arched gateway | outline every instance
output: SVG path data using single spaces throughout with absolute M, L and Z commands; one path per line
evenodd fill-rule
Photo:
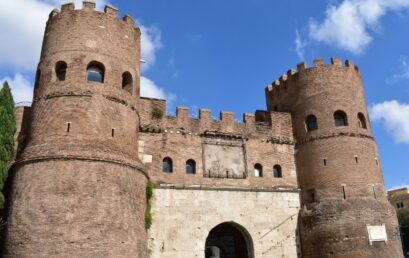
M 226 222 L 218 225 L 211 230 L 206 240 L 205 249 L 205 258 L 254 258 L 253 249 L 253 245 L 252 240 L 250 235 L 245 228 L 233 222 Z

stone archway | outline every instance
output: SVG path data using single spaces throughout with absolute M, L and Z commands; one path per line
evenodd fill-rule
M 218 225 L 211 230 L 206 240 L 205 249 L 205 258 L 254 258 L 253 249 L 253 245 L 252 240 L 250 235 L 245 228 L 236 223 L 232 222 L 226 222 Z

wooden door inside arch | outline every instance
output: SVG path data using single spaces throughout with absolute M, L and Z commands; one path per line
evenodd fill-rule
M 252 242 L 250 236 L 244 228 L 237 224 L 231 222 L 228 222 L 220 224 L 211 230 L 206 240 L 205 253 L 205 258 L 252 258 L 254 257 L 252 253 L 253 251 Z

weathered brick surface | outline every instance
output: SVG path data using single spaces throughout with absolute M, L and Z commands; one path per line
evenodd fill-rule
M 301 189 L 301 199 L 303 208 L 300 214 L 300 225 L 303 257 L 401 257 L 402 253 L 397 225 L 396 214 L 387 202 L 376 143 L 372 136 L 362 84 L 358 68 L 348 61 L 344 67 L 339 59 L 333 59 L 331 65 L 325 65 L 321 59 L 316 59 L 312 68 L 307 68 L 305 63 L 298 64 L 298 72 L 291 70 L 272 85 L 266 88 L 267 105 L 269 110 L 290 111 L 296 140 L 296 161 L 298 182 Z M 371 225 L 381 225 L 385 223 L 389 242 L 370 245 L 366 224 Z M 333 113 L 338 110 L 343 110 L 347 115 L 348 126 L 335 127 Z M 306 132 L 306 117 L 314 114 L 318 121 L 318 130 Z M 361 128 L 357 115 L 360 111 L 365 116 L 367 129 Z
M 250 257 L 296 257 L 297 230 L 300 229 L 303 257 L 400 257 L 399 234 L 395 212 L 387 202 L 376 143 L 372 135 L 359 70 L 349 61 L 343 67 L 339 59 L 333 59 L 331 65 L 325 65 L 322 60 L 316 60 L 311 68 L 301 64 L 266 89 L 267 111 L 258 110 L 253 114 L 243 114 L 243 122 L 237 122 L 233 113 L 221 111 L 219 120 L 214 120 L 209 109 L 199 109 L 198 118 L 191 118 L 187 107 L 177 107 L 176 116 L 154 117 L 155 109 L 161 109 L 166 115 L 166 101 L 140 97 L 140 31 L 128 15 L 119 21 L 116 9 L 107 6 L 104 12 L 95 12 L 93 2 L 84 2 L 83 10 L 74 10 L 74 4 L 63 5 L 60 11 L 52 11 L 46 28 L 31 108 L 18 108 L 16 112 L 19 130 L 16 136 L 18 147 L 16 161 L 10 171 L 9 215 L 4 253 L 6 257 L 148 257 L 148 243 L 151 257 L 202 257 L 208 232 L 220 223 L 233 222 L 240 226 L 254 245 Z M 154 182 L 153 224 L 148 237 L 144 226 L 145 188 L 148 177 Z M 86 69 L 93 60 L 105 65 L 104 83 L 89 82 L 86 78 Z M 366 225 L 386 225 L 388 241 L 370 245 Z M 343 110 L 348 116 L 348 126 L 334 127 L 333 112 Z M 307 133 L 305 119 L 313 113 L 318 119 L 318 130 Z M 68 65 L 65 81 L 57 81 L 56 64 L 61 61 Z M 162 161 L 166 156 L 173 160 L 173 173 L 162 172 Z M 128 71 L 133 77 L 133 85 L 122 88 L 122 75 Z M 186 174 L 186 160 L 196 161 L 196 174 Z M 357 115 L 360 111 L 365 117 L 368 129 L 360 128 Z M 253 170 L 257 163 L 263 166 L 263 177 L 256 177 Z M 273 177 L 274 165 L 281 165 L 282 178 Z M 298 187 L 301 188 L 301 211 L 300 204 Z
M 146 175 L 138 158 L 138 141 L 139 119 L 138 111 L 139 87 L 140 32 L 129 16 L 121 20 L 117 19 L 115 9 L 107 7 L 103 13 L 94 11 L 94 3 L 84 3 L 83 10 L 74 10 L 73 4 L 65 4 L 60 11 L 51 12 L 46 28 L 31 112 L 29 129 L 25 131 L 20 145 L 22 150 L 10 172 L 12 176 L 10 199 L 11 200 L 5 245 L 5 257 L 146 257 L 146 233 L 144 225 Z M 86 76 L 87 66 L 93 60 L 105 65 L 104 83 L 88 82 Z M 67 63 L 67 71 L 64 82 L 57 79 L 55 68 L 60 61 Z M 125 71 L 133 75 L 133 84 L 130 92 L 122 88 L 122 75 Z
M 294 144 L 292 135 L 290 114 L 286 113 L 267 112 L 268 121 L 257 122 L 253 119 L 249 119 L 244 123 L 235 122 L 232 112 L 221 112 L 221 120 L 217 121 L 203 115 L 199 118 L 189 118 L 187 108 L 178 108 L 176 117 L 152 118 L 151 113 L 154 108 L 165 108 L 164 101 L 142 98 L 140 102 L 141 118 L 141 131 L 139 139 L 144 145 L 143 154 L 152 156 L 152 162 L 145 164 L 145 169 L 155 182 L 186 184 L 217 185 L 262 187 L 282 187 L 297 188 L 297 183 L 294 158 Z M 220 176 L 221 178 L 207 178 L 209 166 L 204 167 L 206 149 L 209 145 L 216 146 L 211 148 L 214 154 L 236 151 L 238 147 L 244 153 L 243 162 L 244 178 L 224 178 L 225 176 Z M 174 168 L 173 173 L 162 173 L 162 160 L 166 157 L 170 157 L 173 161 Z M 186 162 L 189 158 L 196 161 L 196 174 L 186 174 L 185 170 Z M 263 166 L 263 177 L 254 177 L 254 166 L 257 162 Z M 282 167 L 282 178 L 273 178 L 273 167 L 278 164 Z M 242 160 L 236 160 L 235 163 L 240 163 Z M 201 110 L 202 115 L 205 110 Z
M 12 172 L 14 177 L 12 186 L 11 203 L 4 257 L 146 257 L 146 235 L 144 226 L 145 194 L 146 177 L 129 167 L 104 162 L 69 160 L 42 160 L 44 161 L 17 165 Z

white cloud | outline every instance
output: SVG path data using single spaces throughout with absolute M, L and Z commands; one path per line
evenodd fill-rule
M 162 46 L 161 37 L 161 33 L 159 29 L 157 27 L 153 26 L 145 27 L 147 26 L 140 25 L 141 33 L 142 33 L 141 38 L 141 58 L 147 62 L 142 64 L 142 70 L 146 70 L 153 66 L 156 60 L 156 56 L 157 50 L 159 50 Z
M 295 42 L 295 50 L 300 60 L 304 60 L 304 51 L 306 46 L 306 42 L 303 41 L 300 36 L 298 29 L 296 29 L 296 38 L 294 44 Z
M 409 185 L 407 184 L 403 184 L 399 185 L 396 185 L 387 190 L 390 191 L 395 190 L 403 188 L 409 188 Z
M 409 0 L 344 0 L 338 5 L 331 4 L 327 7 L 325 19 L 321 22 L 317 22 L 315 19 L 311 19 L 309 25 L 309 35 L 311 39 L 333 45 L 357 54 L 361 53 L 371 43 L 372 39 L 369 31 L 376 31 L 379 26 L 379 19 L 391 10 L 395 11 L 409 7 Z
M 387 129 L 388 133 L 392 135 L 394 139 L 397 143 L 409 143 L 409 103 L 400 103 L 395 100 L 390 101 L 386 101 L 372 106 L 370 110 L 371 114 L 371 118 L 375 121 L 382 122 L 384 127 Z
M 399 58 L 399 65 L 398 72 L 386 79 L 386 83 L 389 84 L 393 84 L 397 83 L 402 80 L 408 80 L 409 78 L 409 63 L 407 59 L 407 57 L 403 56 Z
M 176 99 L 175 95 L 171 93 L 166 93 L 163 89 L 158 86 L 151 80 L 143 76 L 141 76 L 141 81 L 140 79 L 141 87 L 141 93 L 140 91 L 141 96 L 146 97 L 162 99 L 166 99 L 169 103 Z
M 22 72 L 34 74 L 39 59 L 45 26 L 49 13 L 55 8 L 60 8 L 61 4 L 68 2 L 65 0 L 0 0 L 0 35 L 2 35 L 2 40 L 0 40 L 0 68 L 14 74 L 14 79 L 7 78 L 9 81 L 14 83 L 16 102 L 21 101 L 29 101 L 32 97 L 32 87 L 29 87 L 31 83 L 19 73 Z M 154 26 L 148 26 L 140 25 L 142 34 L 141 43 L 142 58 L 148 62 L 142 65 L 142 69 L 145 71 L 155 63 L 157 51 L 162 47 L 161 36 L 160 30 Z M 159 98 L 172 97 L 172 94 L 166 95 L 163 89 L 157 87 L 153 81 L 143 77 L 140 81 L 145 83 L 141 90 L 150 96 Z M 96 5 L 98 10 L 102 10 L 105 5 L 109 2 L 105 0 L 97 0 Z M 82 0 L 74 0 L 76 9 L 82 8 Z
M 4 81 L 7 81 L 10 88 L 11 88 L 11 92 L 15 103 L 24 102 L 30 102 L 32 101 L 33 93 L 33 88 L 30 81 L 21 74 L 20 73 L 16 73 L 13 78 L 7 77 L 0 79 L 0 82 L 2 86 Z
M 60 8 L 61 3 L 68 2 L 63 0 L 49 0 L 45 1 L 35 0 L 0 0 L 0 35 L 2 35 L 2 40 L 0 40 L 0 67 L 10 70 L 27 71 L 34 71 L 38 63 L 45 26 L 49 13 L 55 8 Z M 96 1 L 97 8 L 101 9 L 107 2 L 102 0 Z M 81 8 L 83 2 L 76 0 L 76 7 Z

